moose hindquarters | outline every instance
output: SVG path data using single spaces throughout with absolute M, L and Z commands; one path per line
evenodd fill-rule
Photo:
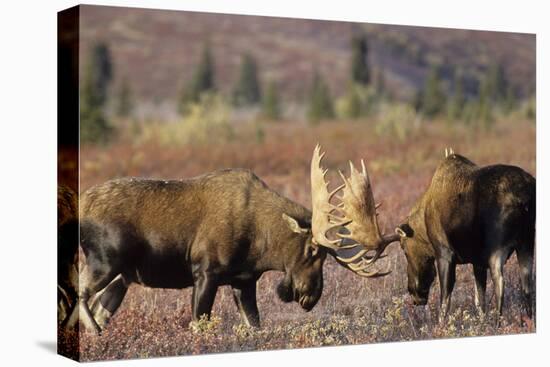
M 528 317 L 531 318 L 533 317 L 533 286 L 534 282 L 533 275 L 533 265 L 534 251 L 533 246 L 526 246 L 517 250 L 517 254 L 518 262 L 520 269 L 520 274 L 522 290 L 522 300 Z

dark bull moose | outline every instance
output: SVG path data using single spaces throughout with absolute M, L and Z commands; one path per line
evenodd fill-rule
M 441 290 L 440 294 L 441 318 L 445 317 L 450 307 L 451 294 L 455 283 L 456 264 L 473 264 L 476 285 L 475 302 L 480 311 L 484 313 L 487 268 L 489 268 L 494 285 L 497 312 L 501 315 L 504 291 L 503 265 L 515 250 L 518 259 L 524 303 L 528 316 L 532 317 L 532 303 L 533 263 L 535 239 L 535 217 L 536 181 L 532 176 L 518 167 L 503 165 L 479 167 L 461 155 L 456 154 L 451 150 L 446 150 L 446 156 L 434 173 L 430 186 L 414 206 L 405 222 L 395 229 L 407 259 L 408 290 L 415 304 L 422 305 L 427 303 L 429 292 L 437 271 Z M 352 221 L 353 231 L 362 234 L 355 237 L 368 248 L 370 243 L 376 248 L 380 242 L 387 243 L 395 238 L 389 237 L 383 238 L 379 235 L 375 210 L 359 211 L 368 215 L 361 218 L 348 218 Z M 344 198 L 353 195 L 367 197 L 372 209 L 374 202 L 368 174 L 362 161 L 363 170 L 360 175 L 351 164 L 352 178 L 344 190 Z M 338 211 L 345 213 L 345 209 L 328 204 L 330 199 L 326 197 L 324 217 Z M 332 242 L 325 238 L 327 244 Z
M 532 303 L 533 263 L 535 241 L 536 179 L 519 167 L 504 165 L 495 165 L 479 167 L 466 158 L 450 150 L 435 171 L 429 187 L 411 211 L 406 222 L 400 225 L 397 230 L 401 237 L 401 246 L 407 258 L 408 288 L 416 304 L 426 304 L 430 287 L 434 280 L 436 267 L 438 272 L 441 291 L 440 301 L 443 317 L 449 312 L 451 295 L 455 282 L 456 264 L 472 264 L 476 283 L 475 304 L 482 313 L 485 309 L 485 296 L 487 273 L 489 267 L 494 286 L 497 313 L 501 316 L 504 292 L 503 265 L 515 250 L 518 259 L 524 304 L 528 316 L 532 318 Z
M 232 286 L 235 301 L 244 322 L 249 325 L 258 326 L 260 321 L 256 300 L 256 282 L 265 271 L 274 270 L 284 272 L 284 277 L 277 289 L 278 296 L 285 302 L 297 301 L 307 312 L 313 308 L 321 296 L 323 285 L 322 267 L 327 254 L 331 254 L 342 264 L 359 275 L 369 277 L 384 274 L 366 270 L 380 255 L 386 244 L 381 242 L 378 247 L 362 248 L 359 241 L 343 246 L 347 248 L 356 248 L 356 254 L 351 260 L 338 256 L 340 241 L 325 242 L 319 235 L 318 227 L 326 222 L 316 213 L 320 202 L 314 198 L 322 189 L 319 185 L 322 174 L 314 158 L 312 168 L 313 216 L 309 210 L 279 195 L 249 171 L 236 169 L 219 171 L 190 179 L 166 181 L 139 179 L 118 179 L 90 188 L 80 198 L 80 243 L 86 259 L 85 265 L 81 271 L 77 304 L 63 324 L 71 328 L 81 321 L 85 327 L 99 332 L 120 305 L 130 284 L 137 283 L 145 286 L 180 289 L 193 286 L 192 305 L 192 316 L 194 320 L 210 314 L 218 287 L 224 285 Z M 350 196 L 348 206 L 358 211 L 348 213 L 353 218 L 362 216 L 361 210 L 374 210 Z M 375 255 L 369 257 L 366 250 L 375 250 Z M 354 227 L 350 229 L 348 236 L 354 236 Z

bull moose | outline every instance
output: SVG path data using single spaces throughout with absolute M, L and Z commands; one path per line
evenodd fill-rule
M 422 305 L 427 303 L 429 292 L 437 271 L 441 290 L 440 294 L 441 318 L 445 317 L 450 308 L 451 295 L 455 282 L 456 264 L 472 264 L 476 283 L 475 304 L 480 311 L 484 313 L 487 268 L 489 268 L 494 285 L 497 312 L 501 316 L 504 290 L 503 265 L 515 250 L 519 264 L 524 305 L 528 316 L 532 316 L 532 293 L 533 263 L 535 240 L 535 213 L 536 179 L 519 167 L 504 165 L 480 167 L 451 149 L 446 151 L 446 157 L 438 166 L 428 188 L 414 206 L 405 222 L 395 228 L 407 261 L 408 290 L 415 304 Z M 316 212 L 326 221 L 332 218 L 337 223 L 355 227 L 354 231 L 363 234 L 359 238 L 366 248 L 397 239 L 390 236 L 384 239 L 379 234 L 375 210 L 365 211 L 367 217 L 347 218 L 345 205 L 333 206 L 328 196 L 322 199 L 324 208 Z M 344 178 L 344 199 L 349 196 L 365 197 L 369 207 L 375 207 L 372 190 L 366 168 L 362 160 L 362 173 L 358 172 L 350 161 L 351 180 Z M 327 243 L 332 242 L 324 235 L 317 240 Z M 318 146 L 313 154 L 320 163 Z
M 503 165 L 478 166 L 466 158 L 450 150 L 437 168 L 427 190 L 412 209 L 406 222 L 400 225 L 397 230 L 401 237 L 401 246 L 407 258 L 408 288 L 416 304 L 426 304 L 430 287 L 435 277 L 434 262 L 438 273 L 441 291 L 440 300 L 443 317 L 449 312 L 451 295 L 455 282 L 456 264 L 472 264 L 476 283 L 475 304 L 480 311 L 484 313 L 487 272 L 489 268 L 494 286 L 497 313 L 501 316 L 504 293 L 503 266 L 512 253 L 516 252 L 519 266 L 524 305 L 528 316 L 532 318 L 532 298 L 533 264 L 535 240 L 536 190 L 536 179 L 519 167 Z
M 252 326 L 259 326 L 260 319 L 256 302 L 256 282 L 265 271 L 274 270 L 284 272 L 284 277 L 277 289 L 278 295 L 283 302 L 297 301 L 305 311 L 311 310 L 320 298 L 323 287 L 322 267 L 327 254 L 334 256 L 340 263 L 359 275 L 367 277 L 380 276 L 385 273 L 366 270 L 380 255 L 368 256 L 367 249 L 360 248 L 359 242 L 344 247 L 358 250 L 352 261 L 338 255 L 339 248 L 336 244 L 317 241 L 319 218 L 315 212 L 318 208 L 314 199 L 313 213 L 300 205 L 276 193 L 249 170 L 227 169 L 184 180 L 117 179 L 89 188 L 80 199 L 80 244 L 86 259 L 80 278 L 78 301 L 64 326 L 71 327 L 81 320 L 85 327 L 99 332 L 120 305 L 130 284 L 137 283 L 145 286 L 180 289 L 192 286 L 192 316 L 195 321 L 203 315 L 210 316 L 218 286 L 228 285 L 232 287 L 235 302 L 245 323 Z M 319 170 L 312 169 L 312 188 L 318 182 Z M 350 197 L 350 205 L 360 208 Z M 358 258 L 369 264 L 356 264 Z

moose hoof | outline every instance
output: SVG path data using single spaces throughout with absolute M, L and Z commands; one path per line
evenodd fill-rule
M 484 318 L 486 314 L 484 309 L 481 307 L 480 306 L 476 307 L 476 309 L 477 313 L 480 318 Z

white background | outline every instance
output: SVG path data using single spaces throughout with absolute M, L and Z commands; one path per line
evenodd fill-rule
M 63 365 L 74 363 L 55 354 L 56 324 L 56 62 L 56 12 L 77 4 L 73 1 L 17 1 L 3 2 L 0 14 L 0 110 L 0 328 L 0 362 L 3 366 L 20 365 Z M 324 3 L 317 1 L 183 1 L 118 1 L 96 1 L 100 4 L 310 18 L 537 33 L 537 178 L 538 182 L 537 247 L 538 318 L 536 335 L 493 337 L 368 345 L 273 352 L 257 352 L 104 363 L 100 364 L 154 366 L 160 365 L 213 366 L 302 365 L 306 366 L 354 364 L 368 366 L 390 365 L 493 366 L 529 366 L 547 364 L 550 350 L 548 283 L 548 196 L 545 190 L 550 184 L 545 168 L 550 150 L 544 143 L 550 136 L 546 125 L 548 118 L 548 71 L 550 67 L 548 48 L 548 10 L 544 9 L 545 1 L 436 1 L 353 1 L 341 0 Z

